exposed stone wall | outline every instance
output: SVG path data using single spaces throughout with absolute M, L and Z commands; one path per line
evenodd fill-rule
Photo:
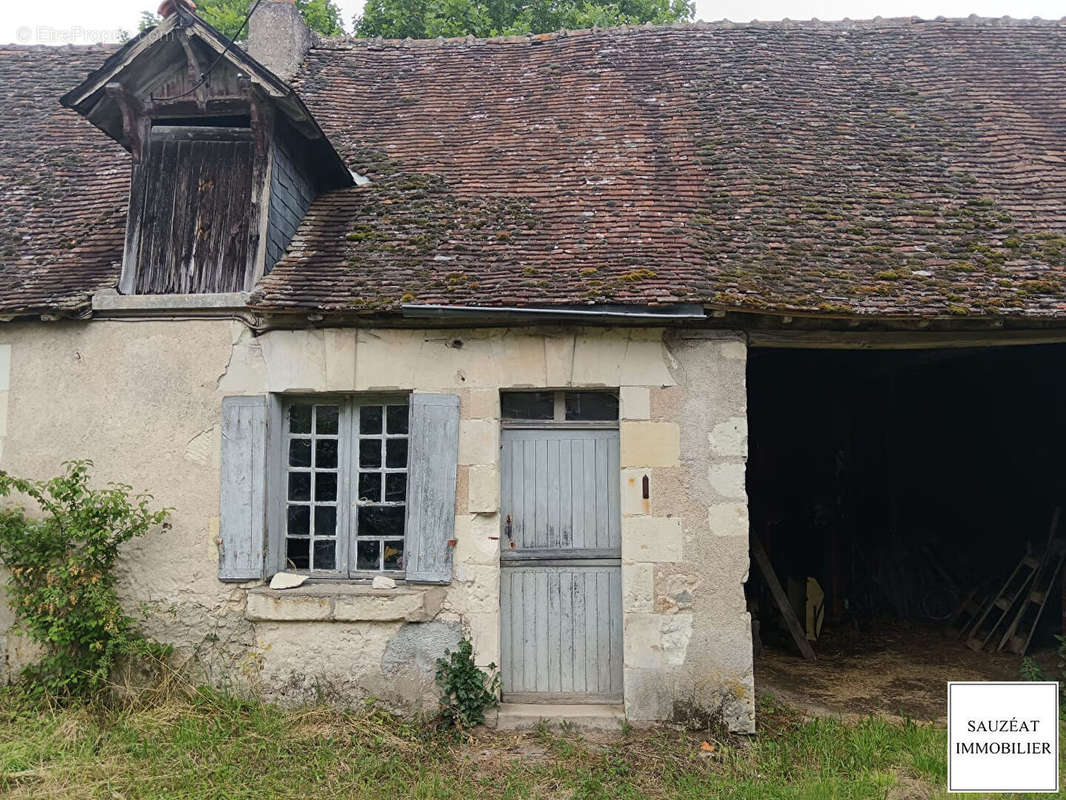
M 257 337 L 235 322 L 200 322 L 11 324 L 0 329 L 0 367 L 4 345 L 11 345 L 10 415 L 0 467 L 30 477 L 50 477 L 65 458 L 94 458 L 100 480 L 122 480 L 154 493 L 160 503 L 174 507 L 174 529 L 131 544 L 123 564 L 123 589 L 132 607 L 148 603 L 150 632 L 174 644 L 207 681 L 255 690 L 275 699 L 295 700 L 373 695 L 395 704 L 417 705 L 432 697 L 433 661 L 463 633 L 473 639 L 479 664 L 499 663 L 499 389 L 619 387 L 621 416 L 624 653 L 627 714 L 635 720 L 668 719 L 690 705 L 723 715 L 733 727 L 747 731 L 752 725 L 751 645 L 742 587 L 746 574 L 744 343 L 734 336 L 666 337 L 661 330 L 549 329 L 276 331 Z M 235 393 L 370 391 L 451 391 L 462 398 L 454 580 L 445 590 L 408 587 L 376 594 L 362 586 L 323 598 L 321 591 L 275 595 L 216 580 L 221 398 Z M 0 615 L 0 634 L 11 622 Z
M 748 567 L 745 474 L 746 441 L 745 342 L 732 334 L 703 333 L 672 335 L 666 339 L 671 377 L 669 385 L 622 388 L 623 565 L 624 643 L 626 712 L 630 719 L 683 719 L 693 715 L 720 717 L 734 730 L 751 731 L 755 727 L 750 619 L 745 606 L 743 589 Z

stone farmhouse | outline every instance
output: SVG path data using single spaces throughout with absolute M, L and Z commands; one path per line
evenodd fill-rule
M 1044 518 L 1066 422 L 1061 348 L 1066 334 L 1066 23 L 1033 20 L 956 20 L 646 26 L 481 40 L 325 40 L 312 35 L 289 0 L 263 0 L 238 47 L 178 2 L 162 23 L 119 47 L 0 47 L 0 468 L 25 477 L 50 477 L 66 459 L 92 458 L 99 480 L 127 481 L 173 509 L 173 527 L 131 544 L 122 568 L 123 597 L 148 609 L 147 632 L 173 645 L 203 680 L 287 702 L 372 696 L 402 709 L 433 707 L 435 658 L 468 636 L 479 664 L 500 666 L 505 712 L 542 715 L 580 703 L 639 723 L 703 712 L 749 732 L 755 723 L 749 535 L 762 537 L 781 575 L 821 575 L 828 617 L 856 606 L 852 566 L 878 536 L 914 543 L 914 517 L 934 521 L 955 554 Z M 0 674 L 12 675 L 32 655 L 0 608 Z M 833 491 L 843 473 L 886 501 L 872 510 Z M 800 504 L 819 498 L 850 524 L 807 526 Z M 309 576 L 297 589 L 268 588 L 279 571 Z M 957 527 L 942 523 L 932 504 L 966 496 L 952 507 Z M 936 438 L 959 429 L 957 447 Z

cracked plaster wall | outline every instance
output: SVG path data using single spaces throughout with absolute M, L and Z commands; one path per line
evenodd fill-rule
M 370 695 L 416 707 L 432 696 L 433 655 L 464 632 L 473 639 L 479 664 L 499 663 L 499 388 L 618 387 L 621 399 L 626 706 L 632 719 L 670 719 L 681 701 L 723 714 L 732 727 L 748 731 L 753 723 L 750 630 L 741 587 L 747 571 L 744 459 L 746 450 L 744 379 L 745 344 L 733 334 L 665 338 L 661 330 L 351 330 L 274 331 L 256 338 L 240 323 L 220 321 L 9 324 L 0 329 L 0 424 L 0 468 L 30 477 L 48 477 L 68 458 L 93 458 L 99 481 L 126 481 L 175 509 L 172 529 L 130 544 L 122 565 L 122 590 L 131 608 L 148 608 L 147 630 L 174 645 L 204 679 L 219 685 L 257 690 L 277 700 Z M 454 578 L 431 622 L 248 620 L 244 588 L 217 581 L 220 399 L 232 394 L 372 390 L 450 391 L 461 396 L 460 457 Z M 9 672 L 26 659 L 25 647 L 0 638 Z M 5 607 L 0 610 L 0 637 L 11 621 Z M 649 476 L 651 499 L 641 498 L 641 480 Z M 5 388 L 3 366 L 10 357 L 10 389 Z M 397 672 L 404 658 L 414 666 Z

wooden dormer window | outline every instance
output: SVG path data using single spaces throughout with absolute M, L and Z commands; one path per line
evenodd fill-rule
M 255 238 L 252 232 L 254 144 L 250 127 L 157 124 L 151 128 L 145 161 L 131 196 L 124 293 L 141 294 L 190 294 L 246 291 L 255 277 Z
M 353 176 L 309 111 L 290 86 L 194 14 L 188 4 L 171 4 L 171 12 L 157 27 L 146 30 L 109 57 L 102 66 L 60 100 L 63 105 L 76 111 L 126 148 L 132 157 L 130 202 L 119 292 L 124 295 L 229 295 L 247 291 L 282 258 L 317 195 L 353 185 Z

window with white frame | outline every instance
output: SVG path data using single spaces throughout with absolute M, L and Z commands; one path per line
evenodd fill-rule
M 287 398 L 283 408 L 284 430 L 284 553 L 286 569 L 331 577 L 345 577 L 368 573 L 404 573 L 404 561 L 408 464 L 409 404 L 407 398 L 376 399 L 348 398 Z

